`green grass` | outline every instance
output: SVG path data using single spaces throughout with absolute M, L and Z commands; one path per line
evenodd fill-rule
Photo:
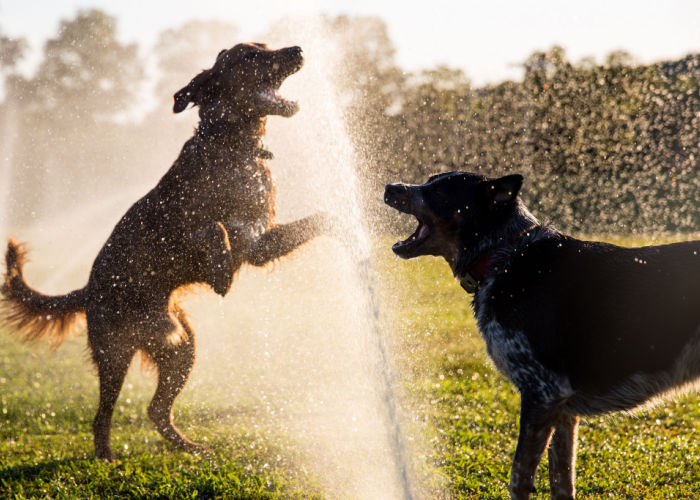
M 210 446 L 213 455 L 204 458 L 170 450 L 145 417 L 145 408 L 153 390 L 153 377 L 132 368 L 114 414 L 113 445 L 120 461 L 113 464 L 93 460 L 91 425 L 97 394 L 96 378 L 86 355 L 84 337 L 69 340 L 57 351 L 22 344 L 5 333 L 0 336 L 0 498 L 304 498 L 324 496 L 320 479 L 302 466 L 293 439 L 282 430 L 259 426 L 262 411 L 254 406 L 231 402 L 214 390 L 206 394 L 186 389 L 176 406 L 176 421 L 189 436 Z M 405 262 L 394 259 L 383 244 L 377 263 L 385 324 L 390 325 L 399 375 L 405 386 L 404 405 L 413 422 L 405 427 L 410 435 L 420 436 L 425 457 L 417 461 L 425 498 L 507 498 L 508 473 L 518 431 L 518 392 L 489 364 L 469 306 L 469 298 L 452 278 L 444 262 L 429 257 Z M 700 399 L 694 393 L 634 415 L 583 419 L 580 427 L 577 487 L 581 498 L 700 498 Z M 546 459 L 540 467 L 537 484 L 539 498 L 548 495 Z
M 289 447 L 285 436 L 261 432 L 256 424 L 255 411 L 249 408 L 235 408 L 214 399 L 182 394 L 184 403 L 176 406 L 176 421 L 189 436 L 208 445 L 212 456 L 200 457 L 169 449 L 146 418 L 145 409 L 153 390 L 153 377 L 142 373 L 137 364 L 130 372 L 115 412 L 112 444 L 120 459 L 114 464 L 94 460 L 91 426 L 97 395 L 97 381 L 85 351 L 85 338 L 69 340 L 56 351 L 23 345 L 3 334 L 0 338 L 0 498 L 307 498 L 320 496 L 319 489 L 312 479 L 295 466 L 295 452 Z
M 519 393 L 489 362 L 469 307 L 469 298 L 454 279 L 443 260 L 425 257 L 409 261 L 385 259 L 381 267 L 387 271 L 386 295 L 391 302 L 392 320 L 412 351 L 412 394 L 434 431 L 432 461 L 447 481 L 448 498 L 506 498 L 509 469 L 518 434 Z M 582 498 L 700 498 L 700 399 L 695 392 L 636 413 L 582 419 L 578 439 L 577 486 L 578 496 Z M 537 487 L 539 497 L 548 498 L 549 490 L 546 457 L 538 470 Z M 647 243 L 634 238 L 613 240 L 617 244 L 632 246 Z

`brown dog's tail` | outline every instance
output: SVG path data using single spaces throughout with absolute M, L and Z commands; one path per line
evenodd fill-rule
M 6 272 L 0 291 L 2 295 L 0 306 L 0 322 L 4 322 L 11 330 L 24 337 L 25 341 L 34 341 L 48 335 L 55 347 L 59 346 L 67 335 L 72 332 L 79 322 L 83 320 L 87 293 L 85 288 L 73 291 L 64 295 L 53 296 L 45 295 L 31 288 L 25 281 L 21 270 L 26 260 L 26 251 L 23 245 L 10 238 L 6 253 Z

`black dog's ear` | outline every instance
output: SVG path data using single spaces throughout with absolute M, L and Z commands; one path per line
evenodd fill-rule
M 523 177 L 518 174 L 513 174 L 496 179 L 482 182 L 482 192 L 486 199 L 489 205 L 507 205 L 514 202 L 522 185 Z
M 174 94 L 174 98 L 173 113 L 179 113 L 186 109 L 189 103 L 199 104 L 199 97 L 205 85 L 210 79 L 212 74 L 212 70 L 204 70 L 192 79 L 189 84 Z

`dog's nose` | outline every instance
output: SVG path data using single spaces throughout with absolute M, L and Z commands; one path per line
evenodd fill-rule
M 302 48 L 299 46 L 292 46 L 281 49 L 277 52 L 280 62 L 287 63 L 291 63 L 296 65 L 299 67 L 304 64 L 304 56 Z
M 293 57 L 303 58 L 303 51 L 301 47 L 299 46 L 292 46 L 282 49 L 286 56 Z
M 386 184 L 385 189 L 384 202 L 390 204 L 398 198 L 405 197 L 408 192 L 408 186 L 404 184 L 398 183 L 400 184 Z

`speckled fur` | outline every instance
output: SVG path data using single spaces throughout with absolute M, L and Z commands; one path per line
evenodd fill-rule
M 600 242 L 576 240 L 538 222 L 517 197 L 523 178 L 517 174 L 495 179 L 464 172 L 453 172 L 434 176 L 422 185 L 391 184 L 386 187 L 385 202 L 399 211 L 414 215 L 419 220 L 419 230 L 393 247 L 399 257 L 410 258 L 426 255 L 443 256 L 466 291 L 475 292 L 472 307 L 489 355 L 497 369 L 513 382 L 521 394 L 520 431 L 510 478 L 511 498 L 528 499 L 534 488 L 536 468 L 545 450 L 549 447 L 551 496 L 558 499 L 574 498 L 576 439 L 579 416 L 631 410 L 658 400 L 665 395 L 687 389 L 700 382 L 700 241 L 628 249 Z

